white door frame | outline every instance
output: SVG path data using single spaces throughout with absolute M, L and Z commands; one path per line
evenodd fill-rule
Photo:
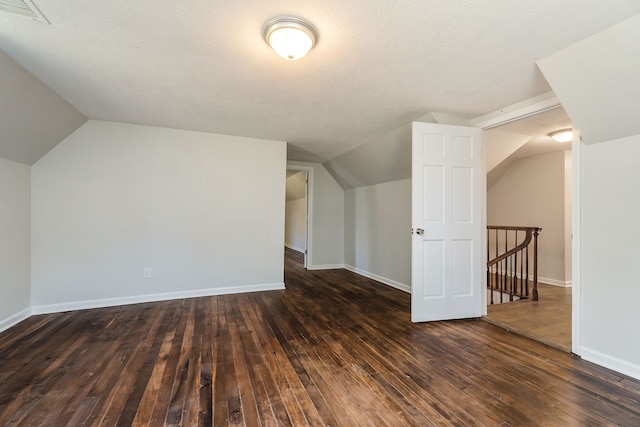
M 306 226 L 306 238 L 305 249 L 306 253 L 304 257 L 305 261 L 304 267 L 308 269 L 308 266 L 313 265 L 312 258 L 313 258 L 312 251 L 313 246 L 312 244 L 313 226 L 312 228 L 313 220 L 313 167 L 296 165 L 287 163 L 286 168 L 288 170 L 295 170 L 307 172 L 307 203 Z
M 582 142 L 578 131 L 574 128 L 574 140 L 572 144 L 572 352 L 580 356 L 581 316 L 580 296 L 581 292 L 581 264 L 582 206 L 581 192 L 582 180 Z M 491 114 L 484 116 L 478 120 L 474 120 L 474 125 L 480 127 L 485 131 L 511 122 L 551 110 L 562 106 L 558 98 L 547 93 L 528 101 L 518 104 L 513 109 L 507 108 L 500 110 L 503 114 Z
M 582 199 L 581 195 L 582 177 L 582 141 L 579 130 L 574 129 L 574 139 L 572 143 L 572 248 L 572 352 L 580 356 L 581 340 L 581 272 L 582 258 L 581 247 L 582 225 Z

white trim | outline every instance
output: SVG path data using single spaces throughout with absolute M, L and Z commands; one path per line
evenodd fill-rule
M 538 284 L 543 284 L 561 287 L 567 288 L 572 286 L 572 281 L 564 281 L 538 276 Z M 506 272 L 506 277 L 515 277 L 521 280 L 522 275 L 518 273 L 514 274 L 511 272 Z M 494 265 L 490 270 L 490 274 L 497 274 L 498 268 Z M 533 275 L 531 272 L 528 276 L 529 283 L 532 283 L 533 279 Z
M 33 314 L 31 308 L 27 308 L 3 320 L 0 320 L 0 333 L 6 330 L 28 318 Z
M 45 314 L 76 310 L 98 308 L 152 302 L 189 298 L 241 293 L 265 291 L 285 289 L 284 283 L 271 283 L 269 284 L 262 284 L 233 287 L 224 287 L 178 292 L 163 293 L 117 298 L 110 298 L 95 300 L 89 300 L 37 306 L 32 306 L 31 309 L 32 314 Z
M 486 159 L 487 155 L 487 148 L 485 142 L 485 132 L 482 132 L 480 141 L 482 145 L 481 153 L 482 157 L 481 168 L 481 191 L 481 225 L 481 249 L 481 268 L 486 269 L 486 263 L 482 261 L 488 259 L 488 238 L 487 223 L 488 219 L 487 208 L 487 172 L 486 167 L 487 163 Z M 481 287 L 480 291 L 481 295 L 480 301 L 481 305 L 481 316 L 487 316 L 488 312 L 488 304 L 489 296 L 487 286 L 487 274 L 483 273 L 481 275 Z
M 307 203 L 306 222 L 307 220 L 306 233 L 306 254 L 304 259 L 305 263 L 305 268 L 310 269 L 313 264 L 312 260 L 313 260 L 313 216 L 314 172 L 314 167 L 310 166 L 305 166 L 290 164 L 288 161 L 286 166 L 287 170 L 294 170 L 305 171 L 307 174 L 307 193 L 306 195 Z
M 581 355 L 582 359 L 596 364 L 634 378 L 640 380 L 640 366 L 602 353 L 582 346 L 581 351 Z
M 582 355 L 581 344 L 581 330 L 582 326 L 581 307 L 581 294 L 582 246 L 581 242 L 582 238 L 582 159 L 583 145 L 579 130 L 574 128 L 574 140 L 572 144 L 572 254 L 572 279 L 574 285 L 572 291 L 572 352 L 578 355 Z
M 345 269 L 360 275 L 397 289 L 405 292 L 411 294 L 411 286 L 406 284 L 401 283 L 394 280 L 383 277 L 378 275 L 358 268 L 350 265 L 345 265 L 344 267 Z
M 297 247 L 293 245 L 286 243 L 285 242 L 284 246 L 290 249 L 304 254 L 305 250 L 305 249 Z
M 345 264 L 329 264 L 327 265 L 310 265 L 308 266 L 308 270 L 326 270 L 337 269 L 341 269 L 345 268 Z
M 538 283 L 541 284 L 545 284 L 554 286 L 567 288 L 572 287 L 572 281 L 562 281 L 549 278 L 542 277 L 538 277 Z
M 495 111 L 475 118 L 470 121 L 472 126 L 481 128 L 487 130 L 538 114 L 550 110 L 561 107 L 561 103 L 552 91 L 546 93 Z

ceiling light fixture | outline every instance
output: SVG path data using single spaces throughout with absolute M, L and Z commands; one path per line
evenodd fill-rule
M 305 56 L 315 44 L 318 36 L 317 32 L 312 25 L 301 19 L 293 17 L 279 17 L 271 20 L 266 23 L 263 30 L 263 35 L 265 40 L 275 51 L 278 55 L 287 60 L 297 60 Z
M 572 129 L 564 129 L 557 131 L 553 132 L 549 135 L 554 141 L 562 143 L 571 141 L 573 140 L 573 136 Z

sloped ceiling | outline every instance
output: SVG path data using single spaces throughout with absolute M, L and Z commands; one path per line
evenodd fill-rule
M 17 162 L 31 165 L 84 123 L 88 119 L 57 94 L 0 50 L 0 157 Z
M 531 140 L 531 136 L 505 131 L 498 128 L 485 133 L 483 140 L 486 148 L 486 171 L 488 173 L 510 156 L 517 150 Z
M 378 137 L 323 164 L 344 190 L 392 181 L 411 178 L 411 123 Z M 538 155 L 571 148 L 571 143 L 557 143 L 548 135 L 555 131 L 572 127 L 572 123 L 566 112 L 560 105 L 549 110 L 498 126 L 484 132 L 483 138 L 486 149 L 486 169 L 490 180 L 499 176 L 513 160 L 524 157 Z M 460 121 L 454 117 L 444 117 L 438 113 L 421 117 L 419 121 L 471 126 L 468 121 Z
M 539 155 L 556 151 L 571 150 L 571 142 L 559 143 L 553 140 L 549 135 L 558 130 L 572 128 L 572 123 L 564 108 L 558 107 L 535 115 L 511 122 L 485 132 L 484 139 L 487 151 L 487 188 L 491 187 L 504 172 L 518 159 L 525 157 Z
M 348 189 L 372 185 L 387 182 L 411 178 L 411 142 L 412 128 L 410 123 L 386 134 L 380 136 L 366 143 L 323 164 L 344 190 Z
M 628 136 L 640 134 L 640 121 L 638 115 L 638 103 L 640 99 L 640 14 L 544 59 L 539 61 L 539 65 L 560 99 L 586 144 L 615 140 Z
M 306 197 L 306 172 L 300 171 L 291 171 L 287 170 L 286 187 L 286 201 L 290 201 L 300 199 Z
M 571 142 L 561 143 L 556 142 L 550 136 L 551 133 L 561 130 L 573 128 L 572 122 L 566 111 L 562 106 L 523 119 L 512 122 L 490 130 L 486 132 L 487 138 L 492 138 L 493 133 L 505 133 L 513 135 L 515 140 L 518 135 L 526 139 L 526 143 L 519 146 L 510 156 L 514 158 L 519 158 L 542 154 L 557 151 L 566 150 L 571 148 Z
M 548 91 L 549 87 L 534 63 L 640 11 L 640 2 L 629 0 L 540 0 L 533 2 L 503 2 L 487 0 L 322 1 L 244 0 L 223 2 L 151 0 L 123 1 L 35 0 L 50 25 L 7 14 L 0 14 L 0 48 L 88 118 L 288 141 L 291 160 L 325 162 L 432 111 L 464 118 L 475 117 Z M 282 60 L 262 41 L 261 28 L 269 18 L 285 13 L 307 18 L 319 29 L 319 42 L 307 57 L 293 63 Z

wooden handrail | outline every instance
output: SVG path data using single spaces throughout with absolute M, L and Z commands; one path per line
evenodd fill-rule
M 488 224 L 487 229 L 504 230 L 521 231 L 532 230 L 536 230 L 540 231 L 543 229 L 539 227 L 517 226 L 503 226 L 489 225 Z
M 503 226 L 487 226 L 487 229 L 499 230 L 514 231 L 526 231 L 525 240 L 521 244 L 510 250 L 491 260 L 487 261 L 487 268 L 488 268 L 516 253 L 528 246 L 534 234 L 534 233 L 538 233 L 543 229 L 539 227 Z M 536 255 L 538 251 L 534 251 L 534 255 Z
M 487 283 L 491 290 L 491 304 L 494 304 L 494 290 L 499 292 L 501 302 L 503 302 L 503 295 L 508 296 L 510 301 L 521 298 L 531 298 L 536 302 L 539 298 L 538 292 L 537 257 L 537 237 L 543 228 L 537 227 L 511 226 L 487 226 L 487 229 L 495 232 L 487 235 L 487 254 L 491 254 L 490 237 L 495 235 L 495 245 L 494 258 L 487 261 Z M 531 294 L 529 294 L 529 246 L 533 239 L 533 286 Z M 498 255 L 499 231 L 504 231 L 504 253 Z M 509 232 L 512 232 L 514 248 L 509 249 Z M 518 232 L 525 232 L 524 239 L 518 245 Z M 497 274 L 496 279 L 490 280 L 493 276 Z M 518 274 L 518 265 L 520 270 Z

